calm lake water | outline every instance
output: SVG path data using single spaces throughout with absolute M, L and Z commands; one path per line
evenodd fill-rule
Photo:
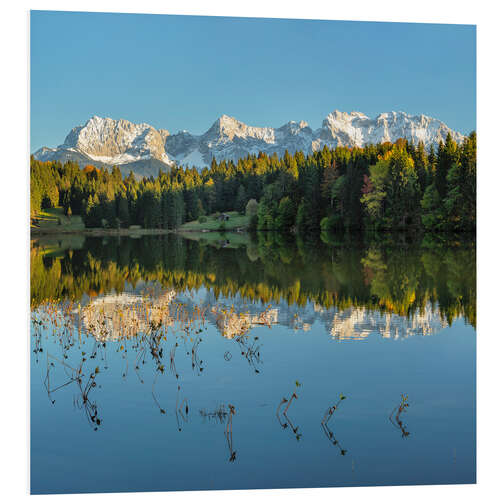
M 271 234 L 252 240 L 247 236 L 209 233 L 201 240 L 170 235 L 136 238 L 86 238 L 77 236 L 32 239 L 31 247 L 31 493 L 66 493 L 473 483 L 476 479 L 475 387 L 476 371 L 476 282 L 474 242 L 411 240 L 403 236 L 381 240 L 339 239 L 287 240 Z

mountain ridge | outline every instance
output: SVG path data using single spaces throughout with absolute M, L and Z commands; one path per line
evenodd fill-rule
M 314 130 L 304 121 L 290 121 L 278 128 L 251 126 L 223 113 L 202 135 L 194 135 L 185 130 L 172 134 L 167 129 L 157 129 L 146 123 L 136 124 L 124 119 L 104 118 L 94 115 L 84 124 L 73 128 L 66 137 L 63 143 L 55 148 L 42 147 L 34 153 L 35 159 L 42 161 L 76 161 L 82 166 L 90 163 L 101 168 L 109 168 L 116 164 L 126 176 L 130 171 L 142 176 L 157 175 L 159 167 L 168 170 L 172 165 L 193 166 L 199 169 L 209 165 L 212 159 L 235 161 L 250 154 L 257 154 L 261 151 L 271 155 L 275 153 L 282 157 L 286 149 L 292 154 L 299 150 L 307 154 L 321 149 L 325 146 L 332 147 L 340 146 L 359 147 L 380 142 L 393 142 L 401 137 L 417 143 L 422 140 L 426 148 L 445 140 L 448 133 L 460 144 L 465 137 L 439 120 L 422 114 L 412 115 L 399 111 L 381 113 L 372 119 L 359 111 L 345 112 L 335 110 L 326 116 L 319 128 Z

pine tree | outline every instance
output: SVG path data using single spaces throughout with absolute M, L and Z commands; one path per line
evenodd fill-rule
M 234 207 L 238 212 L 242 214 L 244 213 L 247 201 L 246 192 L 245 188 L 241 183 L 240 185 L 237 194 L 236 198 L 235 207 Z
M 422 224 L 425 229 L 431 231 L 436 231 L 442 229 L 442 218 L 441 205 L 438 191 L 434 183 L 433 183 L 427 187 L 422 198 L 421 205 L 422 210 L 421 217 Z
M 290 231 L 295 222 L 296 215 L 293 203 L 290 198 L 286 196 L 280 200 L 277 212 L 277 216 L 275 224 L 275 228 L 280 231 L 284 231 L 286 232 Z
M 450 133 L 447 134 L 445 145 L 440 141 L 438 152 L 436 168 L 436 185 L 439 195 L 442 200 L 445 198 L 447 191 L 447 182 L 446 178 L 451 167 L 457 160 L 457 144 L 452 138 Z
M 122 194 L 117 198 L 117 216 L 119 221 L 120 227 L 128 228 L 130 224 L 130 218 L 127 198 Z

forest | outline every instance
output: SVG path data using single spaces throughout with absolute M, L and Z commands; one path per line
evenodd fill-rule
M 460 145 L 449 136 L 435 148 L 426 149 L 421 141 L 416 145 L 403 139 L 359 148 L 337 147 L 333 149 L 328 148 L 306 155 L 299 151 L 292 155 L 287 152 L 281 157 L 266 154 L 250 155 L 237 161 L 212 159 L 211 165 L 199 171 L 195 168 L 172 167 L 168 172 L 160 171 L 156 177 L 136 178 L 132 172 L 124 178 L 117 165 L 110 171 L 89 165 L 81 169 L 77 163 L 41 162 L 30 157 L 30 197 L 32 218 L 44 208 L 63 207 L 66 216 L 80 215 L 88 228 L 126 228 L 131 226 L 175 230 L 187 221 L 202 220 L 209 214 L 236 211 L 249 216 L 249 230 L 301 233 L 363 231 L 474 232 L 476 227 L 476 133 L 472 132 Z

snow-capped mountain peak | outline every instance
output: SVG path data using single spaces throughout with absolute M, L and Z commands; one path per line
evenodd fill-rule
M 194 135 L 185 130 L 171 135 L 167 130 L 157 129 L 146 123 L 135 124 L 127 120 L 93 116 L 83 125 L 72 128 L 63 144 L 55 148 L 41 148 L 33 155 L 40 160 L 77 161 L 82 165 L 90 163 L 102 167 L 119 166 L 125 174 L 131 170 L 140 175 L 156 175 L 159 168 L 165 169 L 174 164 L 194 166 L 198 168 L 208 166 L 214 156 L 219 162 L 223 159 L 235 161 L 250 154 L 257 154 L 261 151 L 271 155 L 276 152 L 280 157 L 287 150 L 291 153 L 300 150 L 307 154 L 327 146 L 361 147 L 370 143 L 393 142 L 400 138 L 405 138 L 417 144 L 420 140 L 427 147 L 445 140 L 448 133 L 459 143 L 463 141 L 463 136 L 438 120 L 424 115 L 411 115 L 402 111 L 385 112 L 371 118 L 359 111 L 345 112 L 334 110 L 325 117 L 320 128 L 314 130 L 304 121 L 290 121 L 278 128 L 250 126 L 226 114 L 221 115 L 206 132 L 200 135 Z
M 274 129 L 267 127 L 257 127 L 249 126 L 233 117 L 227 115 L 223 115 L 217 119 L 212 126 L 203 136 L 206 141 L 214 141 L 218 143 L 223 142 L 231 142 L 235 138 L 254 138 L 263 140 L 270 143 L 273 139 Z
M 400 138 L 408 139 L 416 144 L 421 140 L 427 148 L 432 144 L 437 145 L 440 141 L 444 142 L 449 131 L 456 142 L 463 141 L 463 136 L 459 133 L 452 130 L 439 120 L 422 115 L 413 116 L 401 111 L 384 112 L 372 119 L 359 112 L 345 113 L 338 111 L 334 111 L 327 116 L 323 123 L 319 136 L 328 145 L 332 144 L 344 146 L 356 146 L 361 147 L 369 143 L 393 142 Z

